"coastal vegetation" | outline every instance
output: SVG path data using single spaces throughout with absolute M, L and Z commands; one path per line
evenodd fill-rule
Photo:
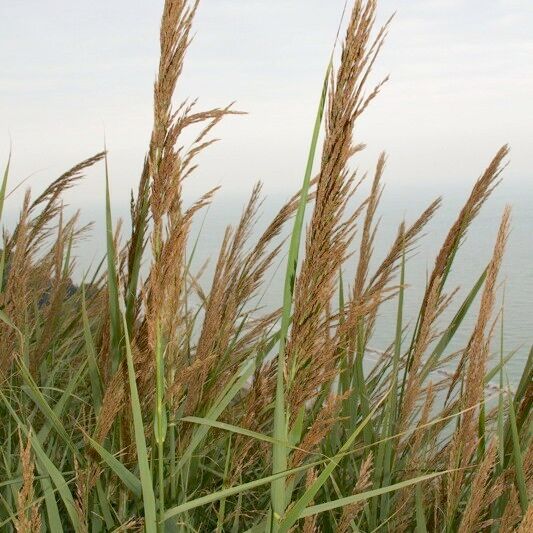
M 479 278 L 460 300 L 453 281 L 458 251 L 472 223 L 502 177 L 509 150 L 504 145 L 472 181 L 472 189 L 444 239 L 426 281 L 417 316 L 404 316 L 405 277 L 426 226 L 441 206 L 438 198 L 411 222 L 401 221 L 385 256 L 374 258 L 386 161 L 384 153 L 367 174 L 355 169 L 358 155 L 364 148 L 355 131 L 360 116 L 377 98 L 384 81 L 370 85 L 372 68 L 382 47 L 389 23 L 375 29 L 376 0 L 357 0 L 346 14 L 345 34 L 325 72 L 303 178 L 293 178 L 299 189 L 260 232 L 256 232 L 262 187 L 256 184 L 236 226 L 226 229 L 210 281 L 194 265 L 198 237 L 190 228 L 216 195 L 212 189 L 188 206 L 182 194 L 220 120 L 239 111 L 232 105 L 203 110 L 195 100 L 174 103 L 198 3 L 191 0 L 165 0 L 161 24 L 161 55 L 154 87 L 153 129 L 136 192 L 131 199 L 131 232 L 126 234 L 113 217 L 106 150 L 73 166 L 35 197 L 27 191 L 15 227 L 4 229 L 0 271 L 0 530 L 23 532 L 175 531 L 326 532 L 528 532 L 533 531 L 531 417 L 533 354 L 525 359 L 522 378 L 510 387 L 505 366 L 514 353 L 504 350 L 504 307 L 500 305 L 498 277 L 511 225 L 511 209 L 503 210 L 488 263 L 479 265 Z M 106 180 L 106 254 L 101 263 L 72 285 L 76 244 L 90 229 L 65 216 L 61 196 L 97 164 Z M 376 354 L 371 344 L 383 305 L 395 306 L 395 333 L 386 349 Z M 276 309 L 263 309 L 260 300 L 275 264 L 282 257 L 284 284 Z M 0 189 L 0 218 L 10 184 L 8 160 Z M 458 333 L 468 340 L 460 350 L 451 349 Z M 475 317 L 471 331 L 466 331 L 465 316 Z M 347 264 L 355 265 L 355 277 L 346 277 Z M 192 144 L 182 142 L 185 134 L 194 136 Z M 453 308 L 451 321 L 442 318 Z M 359 185 L 368 180 L 368 193 Z

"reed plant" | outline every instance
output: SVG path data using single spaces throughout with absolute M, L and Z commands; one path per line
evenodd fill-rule
M 4 230 L 0 266 L 0 530 L 23 532 L 175 531 L 324 532 L 425 532 L 532 531 L 533 450 L 531 444 L 532 350 L 516 388 L 509 387 L 505 366 L 513 354 L 503 349 L 503 309 L 497 305 L 498 276 L 510 228 L 510 209 L 503 212 L 490 259 L 462 302 L 452 284 L 457 252 L 474 219 L 498 183 L 509 152 L 504 145 L 477 180 L 438 252 L 416 317 L 404 316 L 405 277 L 420 237 L 441 204 L 438 198 L 410 224 L 402 221 L 384 259 L 374 258 L 386 156 L 381 154 L 371 177 L 352 169 L 363 146 L 356 137 L 359 117 L 377 96 L 384 81 L 369 87 L 370 73 L 383 44 L 389 23 L 375 31 L 376 0 L 354 0 L 340 54 L 333 54 L 324 79 L 301 187 L 258 236 L 253 230 L 261 203 L 261 185 L 256 185 L 237 225 L 226 229 L 208 289 L 192 266 L 195 247 L 191 225 L 217 193 L 210 190 L 191 205 L 185 205 L 182 192 L 202 153 L 214 141 L 210 133 L 226 115 L 238 113 L 231 105 L 199 111 L 196 101 L 173 103 L 199 1 L 165 0 L 161 24 L 161 55 L 154 90 L 153 128 L 137 191 L 131 202 L 131 233 L 125 236 L 112 216 L 106 150 L 72 167 L 35 199 L 27 191 L 16 227 Z M 74 287 L 74 245 L 89 229 L 63 211 L 62 196 L 92 165 L 99 165 L 106 182 L 106 257 Z M 265 309 L 256 304 L 277 258 L 284 256 L 285 279 L 278 309 Z M 396 307 L 395 330 L 387 349 L 377 355 L 371 348 L 383 304 Z M 10 172 L 7 162 L 0 191 L 0 218 Z M 451 350 L 458 332 L 469 341 L 461 350 Z M 458 311 L 444 324 L 444 311 L 453 303 Z M 371 181 L 368 194 L 358 187 L 363 180 Z M 475 317 L 471 332 L 464 321 L 467 315 Z M 353 280 L 342 274 L 355 264 Z M 192 145 L 181 141 L 193 131 Z

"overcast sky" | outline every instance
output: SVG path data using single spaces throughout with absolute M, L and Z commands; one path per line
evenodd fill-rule
M 439 188 L 474 180 L 497 148 L 506 141 L 512 144 L 512 161 L 507 174 L 512 186 L 532 179 L 533 126 L 533 1 L 529 0 L 381 0 L 379 7 L 380 20 L 397 11 L 386 45 L 375 72 L 375 81 L 390 73 L 391 79 L 359 125 L 356 138 L 370 147 L 358 163 L 363 167 L 372 165 L 380 150 L 389 152 L 388 182 Z M 29 183 L 37 189 L 72 164 L 100 150 L 106 133 L 114 197 L 136 185 L 151 126 L 152 86 L 158 58 L 158 27 L 162 1 L 130 0 L 38 0 L 0 0 L 0 162 L 4 161 L 13 142 L 13 183 L 35 172 Z M 216 133 L 223 140 L 201 159 L 202 168 L 189 182 L 189 190 L 202 191 L 213 184 L 222 184 L 228 192 L 248 190 L 256 179 L 265 180 L 267 191 L 293 192 L 300 182 L 323 75 L 345 0 L 202 0 L 195 24 L 195 34 L 176 99 L 198 96 L 201 106 L 224 105 L 232 100 L 249 115 L 227 119 Z M 101 168 L 70 197 L 73 204 L 100 203 L 104 193 Z

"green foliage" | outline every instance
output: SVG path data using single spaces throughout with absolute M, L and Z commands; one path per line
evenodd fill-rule
M 336 80 L 332 61 L 326 71 L 301 189 L 255 241 L 252 232 L 261 194 L 257 186 L 236 228 L 227 229 L 209 288 L 191 262 L 200 238 L 189 239 L 192 219 L 210 203 L 214 190 L 186 209 L 181 194 L 182 181 L 194 170 L 193 158 L 213 141 L 204 138 L 230 108 L 194 112 L 191 104 L 172 112 L 171 99 L 181 67 L 196 3 L 166 1 L 162 25 L 162 60 L 155 93 L 156 117 L 137 199 L 132 199 L 132 236 L 124 242 L 113 223 L 107 153 L 91 158 L 56 180 L 33 204 L 26 200 L 17 226 L 5 235 L 0 261 L 0 494 L 0 531 L 36 530 L 81 532 L 144 530 L 149 532 L 432 531 L 498 530 L 504 518 L 518 525 L 531 502 L 531 385 L 533 378 L 533 348 L 515 391 L 504 378 L 506 365 L 516 351 L 504 352 L 503 310 L 499 354 L 491 364 L 496 281 L 508 228 L 505 214 L 491 260 L 444 325 L 441 310 L 455 302 L 450 284 L 461 257 L 457 252 L 470 224 L 496 184 L 507 149 L 503 147 L 476 184 L 444 242 L 416 316 L 406 316 L 407 275 L 417 239 L 439 204 L 435 201 L 411 227 L 402 222 L 388 257 L 372 272 L 370 268 L 377 225 L 373 218 L 381 196 L 380 167 L 370 195 L 361 197 L 347 160 L 363 148 L 350 141 L 354 121 L 370 100 L 359 100 L 385 30 L 369 44 L 376 2 L 369 1 L 353 11 L 350 28 L 362 41 L 347 39 Z M 104 157 L 106 273 L 98 268 L 84 276 L 80 287 L 72 285 L 74 243 L 84 235 L 75 218 L 64 223 L 61 195 L 85 168 Z M 289 223 L 285 278 L 278 309 L 260 309 L 257 294 L 270 289 L 265 277 L 286 246 L 275 241 Z M 372 349 L 377 316 L 387 302 L 396 304 L 395 329 L 388 348 L 378 353 Z M 181 132 L 192 123 L 203 127 L 189 151 L 177 146 Z M 296 325 L 312 339 L 301 343 L 312 355 L 292 352 Z M 0 218 L 4 211 L 11 156 L 0 184 Z M 319 141 L 325 121 L 325 148 L 339 157 L 322 158 L 318 170 Z M 305 213 L 309 208 L 322 233 L 305 232 Z M 312 249 L 321 267 L 302 268 Z M 346 279 L 349 261 L 355 261 L 357 274 L 353 284 Z M 328 204 L 333 190 L 342 191 L 340 206 Z M 470 339 L 460 351 L 450 351 L 458 339 Z M 360 246 L 353 236 L 358 225 L 364 229 Z M 348 138 L 347 149 L 336 155 L 335 148 Z M 302 388 L 311 391 L 301 402 L 297 396 Z M 343 129 L 335 130 L 338 118 L 346 117 Z M 315 290 L 311 300 L 301 287 Z M 351 198 L 359 202 L 352 215 Z M 153 255 L 145 252 L 151 239 Z M 475 320 L 469 331 L 467 317 Z

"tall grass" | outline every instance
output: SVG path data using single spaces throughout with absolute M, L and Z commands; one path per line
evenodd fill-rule
M 33 201 L 27 192 L 16 227 L 4 232 L 1 260 L 0 361 L 0 531 L 232 531 L 424 532 L 531 531 L 533 466 L 531 439 L 532 350 L 517 388 L 509 387 L 504 368 L 511 355 L 503 350 L 503 310 L 497 307 L 498 276 L 510 226 L 510 210 L 504 210 L 489 263 L 480 267 L 479 277 L 449 324 L 443 324 L 443 312 L 458 296 L 451 283 L 457 252 L 471 224 L 500 179 L 509 149 L 502 147 L 477 180 L 438 252 L 417 316 L 404 316 L 405 277 L 416 245 L 441 202 L 437 199 L 410 225 L 402 222 L 385 258 L 372 269 L 386 156 L 378 158 L 368 195 L 357 189 L 366 176 L 352 170 L 353 160 L 364 147 L 356 141 L 355 128 L 361 114 L 378 94 L 382 83 L 368 88 L 371 69 L 383 44 L 388 24 L 374 32 L 376 0 L 355 0 L 340 55 L 327 68 L 301 188 L 255 240 L 251 231 L 261 202 L 261 185 L 255 187 L 236 227 L 226 229 L 208 291 L 191 267 L 195 247 L 190 235 L 192 221 L 211 201 L 216 191 L 209 191 L 188 208 L 181 198 L 185 180 L 195 169 L 198 155 L 212 143 L 211 130 L 234 108 L 196 109 L 196 101 L 173 105 L 198 1 L 166 0 L 161 25 L 161 57 L 154 89 L 154 125 L 136 196 L 131 202 L 132 232 L 126 239 L 113 223 L 106 152 L 95 155 L 64 173 Z M 107 255 L 102 264 L 73 288 L 73 245 L 89 228 L 79 226 L 77 216 L 65 220 L 61 196 L 89 166 L 103 163 L 106 182 Z M 256 297 L 266 286 L 273 263 L 286 252 L 285 282 L 278 309 L 265 310 L 256 305 Z M 371 347 L 380 310 L 385 302 L 397 306 L 396 327 L 388 348 L 376 359 Z M 8 188 L 9 160 L 0 189 L 0 217 Z M 470 339 L 459 352 L 449 348 L 459 331 Z M 188 148 L 179 143 L 184 132 L 193 129 L 197 136 Z M 344 277 L 347 263 L 355 262 L 355 279 Z M 475 316 L 473 331 L 467 332 L 464 317 Z M 287 250 L 277 237 L 288 231 Z M 320 151 L 317 140 L 323 129 L 324 141 Z M 492 341 L 500 324 L 500 343 Z

